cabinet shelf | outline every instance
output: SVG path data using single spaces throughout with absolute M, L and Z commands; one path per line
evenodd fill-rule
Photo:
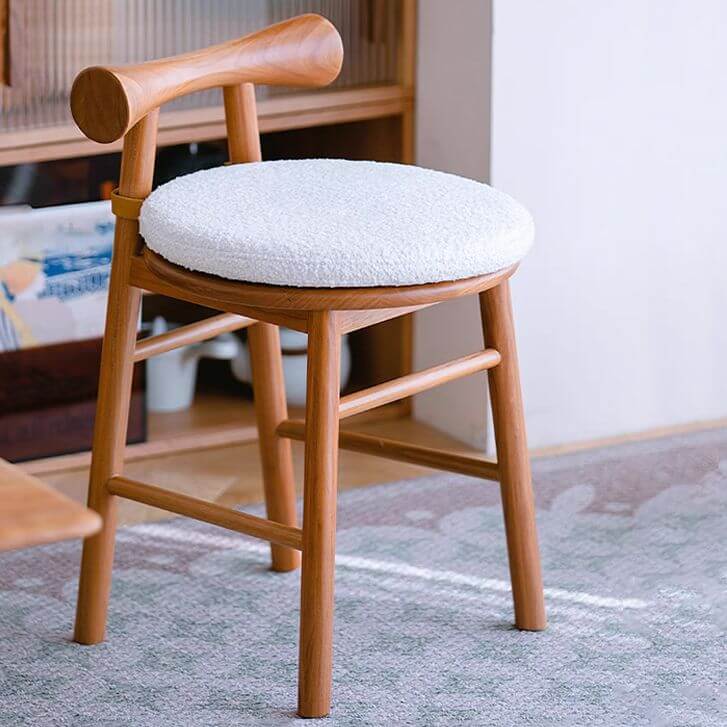
M 398 85 L 380 85 L 350 89 L 291 94 L 261 99 L 258 103 L 259 126 L 262 133 L 368 120 L 412 113 L 413 89 Z M 26 130 L 0 133 L 0 166 L 96 155 L 119 151 L 122 143 L 100 144 L 86 139 L 73 123 Z M 207 141 L 224 138 L 226 134 L 223 106 L 163 112 L 160 117 L 158 141 L 160 146 Z
M 226 447 L 255 441 L 257 437 L 254 409 L 251 401 L 243 397 L 218 394 L 203 394 L 197 396 L 193 405 L 187 410 L 171 413 L 150 413 L 148 421 L 148 438 L 146 442 L 127 445 L 125 461 L 132 462 L 186 452 Z M 51 457 L 25 462 L 18 465 L 25 473 L 38 476 L 50 475 L 84 468 L 90 465 L 90 451 Z M 405 402 L 397 402 L 349 419 L 352 424 L 398 418 L 406 414 Z M 303 418 L 305 412 L 300 408 L 291 407 L 290 418 Z
M 401 0 L 361 10 L 385 12 L 392 23 L 385 35 L 380 16 L 366 28 L 358 26 L 363 15 L 349 13 L 348 3 L 340 4 L 343 14 L 339 19 L 349 57 L 343 87 L 262 96 L 257 103 L 260 132 L 264 134 L 265 158 L 340 157 L 411 163 L 414 157 L 415 0 Z M 127 460 L 133 462 L 204 450 L 212 457 L 216 448 L 229 447 L 257 439 L 252 402 L 236 396 L 202 394 L 187 413 L 149 416 L 149 441 L 127 447 Z M 33 118 L 53 119 L 51 125 L 0 132 L 0 167 L 87 158 L 121 151 L 121 142 L 102 145 L 85 138 L 64 114 Z M 351 335 L 354 358 L 358 363 L 351 384 L 359 389 L 411 371 L 412 326 L 408 316 Z M 211 105 L 161 110 L 158 138 L 159 147 L 222 140 L 226 135 L 223 107 L 212 97 Z M 22 463 L 23 471 L 58 479 L 80 477 L 90 461 L 89 451 Z M 405 417 L 410 412 L 407 400 L 361 415 L 369 422 Z M 56 73 L 43 99 L 65 103 L 72 76 L 65 80 Z M 14 38 L 31 38 L 27 28 L 44 27 L 43 13 L 26 17 L 26 25 L 16 28 Z M 370 48 L 384 41 L 390 45 L 385 65 Z M 104 57 L 77 59 L 73 74 L 85 64 L 104 63 Z M 324 8 L 308 3 L 303 10 L 337 12 L 338 5 L 329 3 Z M 7 39 L 9 31 L 0 21 L 0 40 Z M 376 62 L 376 73 L 369 73 L 368 62 Z M 23 84 L 11 85 L 5 92 L 10 94 Z M 74 47 L 83 47 L 82 43 L 74 41 Z M 225 25 L 223 33 L 233 32 Z M 290 411 L 299 418 L 303 413 Z M 168 317 L 175 321 L 173 310 Z

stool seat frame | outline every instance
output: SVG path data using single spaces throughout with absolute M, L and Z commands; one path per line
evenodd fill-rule
M 84 542 L 74 639 L 83 645 L 104 640 L 114 551 L 117 500 L 120 496 L 271 542 L 272 570 L 290 571 L 302 564 L 299 656 L 298 715 L 319 718 L 330 712 L 332 675 L 337 459 L 339 447 L 500 482 L 517 628 L 540 631 L 546 624 L 532 491 L 508 281 L 516 266 L 491 274 L 457 281 L 402 287 L 320 289 L 285 287 L 237 282 L 183 269 L 154 254 L 139 235 L 138 213 L 152 186 L 159 106 L 183 94 L 219 85 L 223 90 L 231 163 L 261 160 L 253 83 L 322 86 L 336 78 L 342 62 L 341 40 L 332 24 L 317 15 L 304 15 L 231 42 L 186 55 L 122 68 L 97 67 L 84 70 L 73 85 L 71 106 L 75 119 L 87 137 L 103 142 L 124 138 L 119 187 L 111 202 L 117 218 L 87 504 L 103 517 L 103 528 Z M 134 363 L 174 348 L 247 327 L 267 517 L 257 517 L 124 477 L 123 462 Z M 479 295 L 484 335 L 483 350 L 343 397 L 339 396 L 340 335 L 456 297 Z M 488 371 L 498 462 L 340 430 L 341 419 L 478 371 Z M 223 311 L 203 321 L 136 342 L 142 291 L 149 291 Z M 287 418 L 278 325 L 309 333 L 306 420 Z M 305 441 L 305 466 L 302 528 L 298 526 L 290 440 Z

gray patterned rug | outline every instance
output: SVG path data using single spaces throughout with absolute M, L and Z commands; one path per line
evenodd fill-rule
M 725 585 L 727 576 L 727 432 L 722 430 L 537 461 L 535 475 L 550 629 L 540 634 L 513 631 L 501 514 L 496 486 L 466 478 L 442 476 L 344 493 L 340 499 L 334 709 L 328 725 L 726 725 Z M 123 529 L 119 535 L 108 642 L 93 648 L 70 643 L 79 553 L 79 544 L 69 543 L 0 555 L 0 725 L 173 727 L 294 724 L 298 575 L 266 572 L 267 547 L 221 530 L 180 519 Z

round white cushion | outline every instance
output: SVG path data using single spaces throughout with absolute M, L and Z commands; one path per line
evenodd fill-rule
M 323 159 L 236 164 L 189 174 L 158 187 L 145 201 L 141 210 L 140 231 L 149 248 L 171 262 L 188 269 L 236 280 L 287 286 L 320 287 L 395 286 L 454 280 L 494 272 L 521 260 L 531 246 L 534 230 L 531 215 L 511 197 L 486 185 L 462 177 L 408 165 Z

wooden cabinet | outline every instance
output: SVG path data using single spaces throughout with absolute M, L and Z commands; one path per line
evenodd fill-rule
M 183 52 L 238 36 L 295 14 L 319 11 L 335 23 L 344 40 L 345 58 L 341 74 L 331 87 L 317 92 L 297 92 L 292 89 L 258 89 L 259 126 L 262 133 L 396 116 L 407 126 L 401 156 L 411 160 L 415 3 L 411 0 L 384 2 L 377 0 L 306 0 L 294 3 L 263 0 L 242 3 L 164 0 L 151 4 L 143 0 L 114 3 L 107 0 L 4 0 L 0 5 L 0 32 L 5 34 L 0 45 L 5 77 L 11 83 L 0 87 L 0 164 L 5 165 L 104 153 L 121 148 L 120 144 L 100 145 L 85 139 L 70 118 L 68 99 L 73 78 L 81 68 L 96 64 L 120 65 Z M 162 111 L 159 128 L 160 145 L 216 139 L 225 135 L 221 93 L 216 90 L 187 95 Z
M 119 151 L 120 143 L 103 145 L 87 140 L 74 125 L 67 110 L 71 80 L 82 67 L 99 63 L 119 64 L 171 54 L 229 39 L 294 14 L 317 11 L 332 20 L 343 36 L 346 58 L 341 76 L 334 86 L 316 91 L 259 89 L 258 111 L 265 158 L 327 157 L 413 162 L 415 23 L 415 0 L 328 0 L 306 0 L 294 3 L 262 0 L 247 3 L 162 0 L 152 5 L 141 0 L 118 3 L 105 0 L 0 0 L 0 79 L 10 83 L 0 86 L 0 167 L 80 159 Z M 237 403 L 225 404 L 217 394 L 202 400 L 196 410 L 172 419 L 163 417 L 150 421 L 150 442 L 130 446 L 130 457 L 251 439 L 255 430 L 231 414 Z M 407 373 L 411 366 L 411 320 L 404 318 L 355 333 L 351 341 L 354 360 L 351 388 L 359 388 Z M 161 111 L 158 140 L 161 147 L 224 139 L 226 131 L 220 94 L 204 91 Z M 35 472 L 50 472 L 67 463 L 76 467 L 86 454 L 37 462 Z M 387 407 L 379 416 L 400 416 L 409 413 L 406 401 Z

